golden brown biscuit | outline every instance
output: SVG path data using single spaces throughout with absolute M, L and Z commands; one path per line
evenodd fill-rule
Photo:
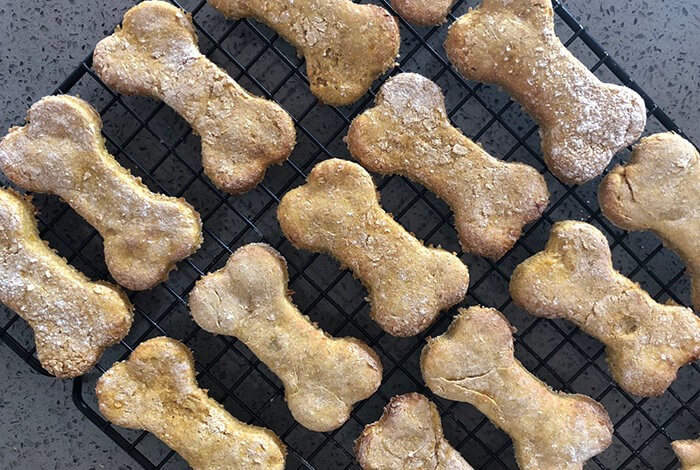
M 451 125 L 445 108 L 444 97 L 438 86 L 426 78 L 416 74 L 405 73 L 393 77 L 381 88 L 376 100 L 376 106 L 356 118 L 350 127 L 347 140 L 351 155 L 369 170 L 385 174 L 397 173 L 417 181 L 428 188 L 449 204 L 455 213 L 455 221 L 462 246 L 466 252 L 497 259 L 503 256 L 521 236 L 523 226 L 538 219 L 547 206 L 549 195 L 545 180 L 534 168 L 518 163 L 507 163 L 494 158 Z
M 13 310 L 26 321 L 34 331 L 37 354 L 40 362 L 46 371 L 59 378 L 72 378 L 84 374 L 96 364 L 104 349 L 116 343 L 126 336 L 132 324 L 132 307 L 126 296 L 117 287 L 104 283 L 94 283 L 60 257 L 40 238 L 33 207 L 29 199 L 10 190 L 0 189 L 0 302 Z
M 680 367 L 700 357 L 700 319 L 690 309 L 672 305 L 663 305 L 656 302 L 637 284 L 614 270 L 609 246 L 604 234 L 590 224 L 568 221 L 555 224 L 545 250 L 520 264 L 513 273 L 510 285 L 511 296 L 516 304 L 536 316 L 547 318 L 565 318 L 606 345 L 607 361 L 613 377 L 623 389 L 634 394 L 647 397 L 660 396 L 674 380 Z
M 685 440 L 672 442 L 672 446 L 682 466 L 680 470 L 700 470 L 700 439 L 695 440 Z
M 445 22 L 447 16 L 456 0 L 392 0 L 391 5 L 401 17 L 410 22 L 420 26 L 432 26 L 441 24 Z
M 367 426 L 355 443 L 355 453 L 362 470 L 394 470 L 398 469 L 417 470 L 472 470 L 472 468 L 444 437 L 441 420 L 436 406 L 418 392 L 393 397 L 385 408 L 382 417 L 376 422 Z
M 349 0 L 298 0 L 290 1 L 268 0 L 208 0 L 211 5 L 231 19 L 253 18 L 266 24 L 294 46 L 300 55 L 306 59 L 308 80 L 313 94 L 323 103 L 331 105 L 350 105 L 363 96 L 377 78 L 394 66 L 400 45 L 400 35 L 397 23 L 388 11 L 375 5 L 358 5 Z
M 98 113 L 86 102 L 72 96 L 51 96 L 43 99 L 29 109 L 27 126 L 13 128 L 0 143 L 0 167 L 11 181 L 27 190 L 58 195 L 93 226 L 97 229 L 104 239 L 106 263 L 111 274 L 118 283 L 131 290 L 147 290 L 165 280 L 177 263 L 195 252 L 202 243 L 200 215 L 185 201 L 153 193 L 119 164 L 108 152 L 101 134 L 102 122 Z
M 466 294 L 469 282 L 468 268 L 454 255 L 443 250 L 425 246 L 381 208 L 377 191 L 371 176 L 358 164 L 338 159 L 331 159 L 318 164 L 309 175 L 306 185 L 291 191 L 285 195 L 279 205 L 277 214 L 283 233 L 297 247 L 311 251 L 329 254 L 351 269 L 369 291 L 370 315 L 385 331 L 395 336 L 405 337 L 417 335 L 433 323 L 441 311 L 461 301 Z
M 194 358 L 186 346 L 172 338 L 158 337 L 140 344 L 133 352 L 128 361 L 117 363 L 99 379 L 96 389 L 100 412 L 111 422 L 123 427 L 149 431 L 182 456 L 194 470 L 258 469 L 262 470 L 283 469 L 285 464 L 286 448 L 276 435 L 268 429 L 247 425 L 232 416 L 217 402 L 207 395 L 207 391 L 198 387 L 195 376 Z
M 585 462 L 606 449 L 612 441 L 612 424 L 603 406 L 587 396 L 556 392 L 525 369 L 514 356 L 512 327 L 501 313 L 493 309 L 473 307 L 467 310 L 462 309 L 445 334 L 429 340 L 421 355 L 421 370 L 427 385 L 435 394 L 448 399 L 470 403 L 487 416 L 491 422 L 511 437 L 518 466 L 524 470 L 547 470 L 582 469 Z
M 247 192 L 261 182 L 268 166 L 281 163 L 286 160 L 294 148 L 296 136 L 293 120 L 277 103 L 251 95 L 223 70 L 200 53 L 191 16 L 170 4 L 162 1 L 145 1 L 131 9 L 125 14 L 122 26 L 111 36 L 100 41 L 94 51 L 93 65 L 98 75 L 107 85 L 123 94 L 148 96 L 163 101 L 183 117 L 202 138 L 202 163 L 206 174 L 219 188 L 232 194 Z
M 469 12 L 452 25 L 445 44 L 448 57 L 458 70 L 467 78 L 478 81 L 496 83 L 510 93 L 539 124 L 544 156 L 551 172 L 566 184 L 582 184 L 601 174 L 617 151 L 635 142 L 646 125 L 645 103 L 642 98 L 629 88 L 603 83 L 567 50 L 555 34 L 551 0 L 483 0 L 479 7 Z
M 190 295 L 190 306 L 193 318 L 199 326 L 209 332 L 233 336 L 239 339 L 280 378 L 284 385 L 286 399 L 292 414 L 297 421 L 310 430 L 324 432 L 336 429 L 348 420 L 354 404 L 371 396 L 382 383 L 382 364 L 375 352 L 364 343 L 354 338 L 333 338 L 320 329 L 298 310 L 289 297 L 286 260 L 275 249 L 263 244 L 251 244 L 239 248 L 229 259 L 224 268 L 199 280 Z
M 651 231 L 662 239 L 666 245 L 678 252 L 686 262 L 693 282 L 693 302 L 696 309 L 700 309 L 700 228 L 700 155 L 692 144 L 676 134 L 664 133 L 644 138 L 636 146 L 627 166 L 618 166 L 603 180 L 599 192 L 600 207 L 606 217 L 624 230 Z

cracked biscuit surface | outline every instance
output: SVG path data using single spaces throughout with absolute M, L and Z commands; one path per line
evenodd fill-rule
M 371 396 L 380 386 L 382 379 L 382 364 L 375 352 L 364 343 L 354 338 L 333 338 L 315 325 L 296 308 L 289 297 L 287 264 L 283 257 L 268 245 L 252 244 L 240 248 L 231 256 L 224 268 L 199 280 L 190 295 L 190 308 L 195 322 L 208 332 L 233 336 L 240 340 L 283 381 L 285 397 L 294 418 L 305 427 L 313 431 L 328 432 L 342 426 L 349 418 L 354 404 Z
M 160 1 L 144 1 L 125 13 L 122 26 L 112 35 L 99 42 L 94 51 L 93 66 L 98 75 L 107 85 L 123 94 L 148 96 L 163 101 L 185 119 L 201 138 L 203 170 L 217 187 L 232 194 L 239 194 L 250 190 L 261 182 L 268 166 L 284 162 L 293 150 L 296 139 L 294 124 L 290 116 L 276 103 L 250 94 L 245 90 L 222 69 L 218 67 L 199 51 L 194 25 L 190 15 L 168 3 Z
M 355 453 L 362 470 L 394 470 L 398 469 L 415 470 L 474 470 L 444 437 L 442 423 L 436 406 L 421 394 L 411 393 L 392 398 L 378 421 L 366 426 L 355 444 Z
M 400 35 L 397 23 L 388 11 L 376 5 L 361 5 L 348 0 L 208 0 L 211 5 L 231 19 L 253 18 L 266 24 L 294 46 L 306 62 L 307 73 L 312 93 L 327 105 L 350 105 L 363 96 L 378 77 L 394 66 L 400 45 Z
M 228 413 L 224 407 L 207 395 L 207 391 L 198 387 L 195 376 L 194 357 L 185 345 L 171 338 L 159 337 L 140 344 L 132 353 L 127 361 L 116 363 L 97 381 L 96 394 L 100 411 L 110 422 L 123 427 L 149 431 L 182 456 L 194 470 L 221 470 L 238 469 L 283 470 L 285 465 L 286 447 L 271 430 L 245 424 Z
M 368 290 L 371 307 L 370 316 L 387 332 L 395 336 L 407 337 L 416 335 L 431 325 L 436 319 L 440 312 L 460 302 L 466 294 L 469 282 L 469 271 L 457 256 L 439 248 L 426 247 L 383 210 L 379 203 L 379 196 L 371 176 L 358 164 L 338 159 L 331 159 L 320 163 L 312 170 L 305 185 L 291 191 L 284 196 L 278 208 L 278 220 L 285 235 L 296 247 L 333 256 L 352 271 Z
M 106 264 L 113 278 L 121 285 L 131 290 L 147 290 L 165 280 L 177 263 L 194 253 L 202 243 L 200 215 L 186 201 L 153 193 L 110 155 L 105 147 L 100 116 L 89 104 L 75 97 L 62 95 L 46 97 L 32 106 L 28 113 L 28 125 L 12 128 L 0 144 L 0 167 L 12 182 L 30 191 L 54 194 L 66 202 L 101 234 L 104 240 Z
M 70 378 L 80 376 L 88 371 L 97 363 L 104 349 L 118 342 L 127 335 L 133 320 L 132 307 L 126 296 L 117 288 L 106 283 L 92 282 L 53 251 L 40 237 L 34 215 L 35 211 L 28 198 L 6 189 L 0 189 L 0 302 L 10 308 L 26 321 L 33 330 L 39 361 L 46 371 L 59 378 Z
M 512 328 L 501 312 L 481 307 L 472 307 L 467 310 L 462 309 L 445 334 L 429 340 L 421 355 L 421 371 L 426 384 L 436 395 L 452 400 L 470 403 L 487 416 L 493 424 L 507 433 L 512 438 L 518 466 L 524 470 L 567 470 L 582 469 L 585 462 L 606 449 L 612 441 L 612 424 L 603 406 L 587 396 L 557 392 L 526 370 L 514 356 Z
M 565 221 L 555 224 L 545 250 L 521 263 L 513 273 L 510 285 L 511 296 L 518 306 L 536 316 L 547 318 L 565 318 L 606 345 L 607 361 L 613 378 L 625 390 L 636 395 L 647 397 L 660 396 L 676 378 L 678 369 L 700 357 L 700 319 L 690 309 L 675 305 L 663 305 L 656 302 L 639 285 L 614 270 L 610 249 L 606 237 L 596 228 L 584 222 Z
M 495 159 L 451 124 L 448 117 L 442 92 L 435 83 L 417 74 L 405 73 L 392 78 L 381 88 L 376 100 L 376 106 L 357 117 L 350 126 L 347 141 L 352 156 L 368 169 L 384 174 L 400 174 L 417 181 L 428 188 L 449 204 L 455 214 L 455 222 L 463 249 L 467 252 L 496 259 L 501 258 L 514 244 L 520 236 L 525 225 L 538 219 L 548 204 L 549 194 L 545 180 L 534 168 L 520 163 L 508 163 Z
M 551 0 L 483 0 L 480 6 L 461 17 L 451 26 L 445 45 L 448 57 L 457 69 L 468 79 L 497 84 L 505 89 L 539 124 L 543 152 L 547 165 L 554 175 L 566 184 L 582 184 L 602 174 L 616 152 L 636 141 L 643 131 L 646 123 L 645 103 L 637 93 L 628 88 L 602 82 L 566 49 L 555 33 Z
M 629 231 L 650 231 L 662 239 L 665 245 L 677 252 L 686 263 L 692 280 L 693 302 L 696 309 L 700 309 L 700 236 L 700 154 L 692 144 L 678 135 L 671 133 L 663 133 L 644 138 L 637 144 L 627 165 L 617 167 L 602 181 L 599 193 L 600 207 L 605 216 L 618 226 Z

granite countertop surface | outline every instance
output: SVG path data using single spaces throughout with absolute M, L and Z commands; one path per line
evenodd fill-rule
M 603 0 L 566 0 L 565 4 L 606 48 L 611 54 L 696 143 L 700 143 L 700 25 L 700 0 L 631 1 Z M 104 0 L 38 0 L 14 1 L 2 0 L 0 4 L 0 125 L 2 129 L 23 122 L 27 108 L 38 99 L 51 92 L 92 48 L 97 41 L 111 32 L 126 10 L 136 2 L 132 0 L 116 2 Z M 73 406 L 71 399 L 71 383 L 37 375 L 5 345 L 0 343 L 0 405 L 0 468 L 44 469 L 139 468 L 133 460 L 95 427 Z

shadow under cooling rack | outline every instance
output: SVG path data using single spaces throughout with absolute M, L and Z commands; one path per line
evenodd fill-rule
M 426 337 L 442 333 L 452 319 L 454 308 L 419 338 L 398 339 L 386 335 L 369 319 L 365 293 L 360 284 L 328 257 L 297 251 L 284 239 L 274 215 L 281 195 L 301 184 L 313 164 L 330 157 L 350 158 L 343 140 L 351 120 L 373 103 L 374 93 L 387 77 L 375 83 L 372 92 L 353 106 L 337 108 L 320 105 L 309 91 L 303 63 L 291 46 L 259 22 L 228 21 L 201 0 L 174 2 L 194 15 L 202 51 L 253 93 L 278 101 L 294 118 L 298 132 L 298 145 L 287 163 L 271 169 L 260 187 L 243 196 L 231 197 L 218 191 L 202 172 L 199 141 L 186 124 L 167 107 L 147 99 L 117 95 L 100 81 L 87 58 L 56 91 L 79 95 L 101 111 L 108 148 L 116 158 L 155 191 L 185 198 L 199 210 L 204 223 L 205 242 L 200 251 L 184 262 L 168 281 L 152 290 L 129 295 L 137 310 L 134 325 L 126 340 L 105 353 L 96 370 L 74 381 L 73 398 L 77 408 L 145 468 L 188 468 L 182 459 L 148 433 L 111 426 L 98 412 L 93 390 L 97 379 L 113 362 L 125 359 L 138 344 L 153 336 L 168 335 L 183 341 L 195 352 L 199 383 L 239 419 L 274 430 L 289 447 L 288 468 L 324 469 L 355 468 L 353 442 L 365 425 L 377 419 L 391 396 L 417 390 L 438 403 L 447 438 L 476 469 L 516 468 L 510 439 L 470 406 L 436 398 L 423 385 L 417 361 Z M 466 81 L 450 67 L 442 47 L 448 27 L 415 28 L 401 20 L 402 38 L 400 65 L 392 74 L 404 71 L 418 72 L 437 82 L 445 92 L 449 115 L 456 126 L 502 159 L 528 163 L 546 175 L 552 202 L 542 219 L 530 226 L 512 250 L 497 263 L 461 252 L 448 207 L 423 188 L 401 177 L 377 178 L 384 207 L 420 239 L 456 252 L 470 268 L 472 282 L 466 303 L 498 307 L 517 328 L 516 355 L 527 368 L 556 389 L 587 394 L 604 404 L 616 428 L 612 447 L 588 463 L 587 468 L 618 469 L 672 469 L 677 462 L 670 448 L 670 440 L 697 436 L 700 431 L 700 369 L 696 364 L 683 368 L 673 386 L 659 399 L 639 399 L 624 392 L 610 379 L 602 345 L 565 322 L 533 318 L 513 305 L 506 287 L 514 266 L 542 248 L 555 221 L 569 219 L 585 220 L 601 228 L 610 240 L 616 268 L 648 290 L 657 299 L 689 304 L 689 285 L 682 262 L 650 235 L 620 231 L 603 218 L 597 204 L 597 181 L 575 188 L 563 186 L 545 169 L 536 126 L 503 92 L 492 86 Z M 231 338 L 211 336 L 191 321 L 185 301 L 197 278 L 222 266 L 232 251 L 245 243 L 262 241 L 273 245 L 289 260 L 290 286 L 299 308 L 333 336 L 356 336 L 375 348 L 385 367 L 384 382 L 377 394 L 356 406 L 349 422 L 331 433 L 312 433 L 294 422 L 286 406 L 281 382 L 241 343 Z M 93 278 L 109 278 L 102 256 L 102 241 L 97 233 L 56 198 L 36 195 L 42 236 L 77 268 Z M 649 116 L 648 133 L 680 129 L 598 44 L 559 1 L 554 0 L 557 32 L 569 49 L 601 79 L 631 87 L 645 98 Z M 0 308 L 0 337 L 24 360 L 41 373 L 30 329 L 12 313 Z M 458 1 L 449 22 L 477 2 Z M 630 153 L 625 150 L 612 163 L 624 161 Z

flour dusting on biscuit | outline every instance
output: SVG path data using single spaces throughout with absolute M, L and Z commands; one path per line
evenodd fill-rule
M 457 69 L 468 79 L 499 84 L 539 123 L 544 156 L 548 166 L 554 175 L 567 184 L 582 184 L 602 174 L 616 152 L 636 141 L 644 129 L 646 122 L 645 104 L 642 98 L 629 88 L 603 83 L 566 49 L 555 33 L 551 0 L 483 0 L 478 8 L 470 11 L 451 26 L 445 45 L 448 57 Z
M 414 336 L 430 326 L 437 318 L 440 312 L 460 302 L 466 294 L 469 282 L 468 269 L 457 256 L 441 249 L 426 247 L 380 207 L 377 190 L 371 177 L 360 165 L 339 159 L 330 159 L 318 164 L 310 173 L 306 185 L 291 191 L 284 196 L 278 208 L 278 219 L 285 235 L 296 247 L 331 255 L 350 269 L 369 291 L 370 315 L 385 331 L 395 336 Z
M 73 378 L 88 372 L 97 362 L 105 349 L 117 343 L 127 335 L 133 320 L 132 307 L 126 296 L 117 288 L 106 283 L 92 282 L 55 253 L 40 237 L 34 214 L 35 210 L 29 200 L 10 190 L 0 189 L 0 302 L 16 312 L 33 329 L 38 358 L 45 370 L 58 378 Z
M 0 143 L 0 168 L 11 181 L 27 190 L 57 195 L 66 202 L 101 234 L 104 240 L 106 264 L 114 279 L 123 286 L 132 290 L 147 290 L 165 280 L 177 263 L 194 253 L 203 242 L 200 216 L 186 201 L 153 193 L 108 153 L 101 132 L 102 124 L 99 114 L 87 103 L 77 98 L 63 95 L 47 97 L 32 106 L 28 113 L 28 124 L 23 127 L 13 128 Z
M 547 318 L 565 318 L 606 345 L 607 361 L 613 377 L 623 389 L 638 396 L 649 397 L 661 396 L 675 379 L 679 368 L 700 358 L 700 319 L 692 310 L 680 306 L 659 304 L 637 284 L 622 275 L 613 268 L 611 252 L 606 238 L 597 228 L 582 222 L 567 221 L 555 224 L 545 249 L 518 266 L 513 273 L 510 284 L 511 297 L 517 305 L 536 316 Z
M 246 91 L 222 69 L 218 67 L 199 51 L 194 23 L 189 15 L 169 3 L 155 0 L 141 2 L 126 13 L 122 24 L 113 35 L 99 42 L 94 51 L 93 66 L 101 79 L 110 87 L 123 94 L 148 96 L 162 101 L 171 107 L 187 121 L 202 139 L 202 163 L 205 172 L 217 187 L 232 194 L 240 194 L 252 189 L 261 182 L 268 167 L 285 161 L 293 150 L 296 139 L 294 124 L 290 116 L 276 103 L 254 96 Z
M 392 78 L 381 88 L 376 100 L 376 106 L 357 117 L 350 126 L 347 141 L 350 152 L 365 168 L 384 174 L 400 174 L 417 181 L 428 188 L 449 204 L 455 214 L 455 222 L 463 249 L 467 252 L 496 259 L 501 258 L 515 243 L 520 236 L 525 225 L 538 219 L 547 206 L 549 195 L 545 180 L 534 168 L 520 163 L 507 163 L 494 158 L 464 135 L 450 123 L 445 106 L 443 94 L 435 83 L 417 74 L 405 73 Z
M 400 48 L 400 35 L 397 22 L 388 11 L 376 5 L 357 4 L 350 0 L 208 0 L 211 5 L 232 19 L 253 18 L 266 24 L 297 48 L 299 54 L 305 58 L 307 73 L 312 93 L 326 105 L 349 105 L 361 98 L 377 78 L 394 66 Z
M 158 337 L 140 344 L 132 353 L 127 361 L 114 364 L 99 380 L 95 389 L 100 411 L 111 423 L 127 428 L 149 431 L 182 456 L 194 470 L 227 470 L 232 469 L 283 470 L 285 466 L 286 448 L 277 436 L 270 430 L 245 424 L 234 417 L 197 385 L 192 354 L 185 345 L 171 338 Z
M 586 461 L 604 451 L 612 443 L 613 431 L 610 418 L 601 404 L 586 396 L 556 392 L 524 368 L 514 356 L 513 329 L 504 316 L 497 310 L 473 306 L 467 310 L 462 309 L 445 334 L 429 340 L 421 355 L 421 371 L 427 386 L 437 395 L 447 399 L 469 403 L 485 414 L 494 425 L 508 434 L 512 440 L 518 467 L 523 470 L 562 469 L 582 469 Z
M 690 142 L 673 133 L 663 133 L 644 138 L 637 144 L 627 165 L 616 167 L 602 182 L 599 191 L 600 207 L 605 216 L 618 226 L 626 230 L 651 231 L 662 239 L 665 245 L 677 252 L 686 263 L 692 280 L 693 302 L 696 309 L 700 309 L 700 154 Z
M 354 404 L 371 396 L 382 383 L 382 364 L 375 352 L 364 343 L 354 338 L 333 338 L 315 325 L 294 306 L 289 297 L 287 268 L 285 259 L 269 245 L 251 244 L 239 248 L 229 259 L 225 267 L 200 279 L 190 294 L 190 306 L 193 318 L 203 329 L 213 333 L 234 336 L 240 340 L 283 381 L 285 396 L 292 414 L 299 423 L 312 431 L 327 432 L 339 428 L 349 419 Z

